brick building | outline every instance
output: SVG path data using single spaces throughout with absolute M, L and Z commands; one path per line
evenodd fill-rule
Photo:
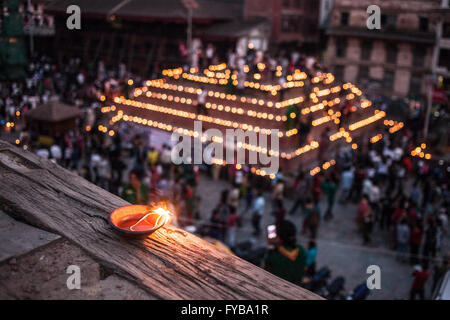
M 327 63 L 337 78 L 364 86 L 371 92 L 376 92 L 384 95 L 391 96 L 420 98 L 425 94 L 429 77 L 432 73 L 433 57 L 436 41 L 436 21 L 437 15 L 434 9 L 440 6 L 440 0 L 419 1 L 415 0 L 363 0 L 359 1 L 347 0 L 335 0 L 331 18 L 331 24 L 328 30 Z M 368 16 L 366 11 L 369 5 L 379 5 L 381 12 L 381 29 L 368 30 L 366 23 Z
M 436 73 L 438 77 L 438 82 L 440 86 L 448 92 L 450 89 L 450 0 L 442 0 L 441 7 L 436 9 L 440 16 L 438 24 L 438 29 L 439 37 L 438 50 L 436 60 Z
M 310 43 L 317 43 L 319 39 L 319 18 L 320 0 L 245 0 L 244 16 L 246 19 L 258 17 L 265 18 L 270 21 L 271 29 L 271 41 L 276 44 L 288 43 L 292 43 L 300 45 Z
M 49 48 L 57 48 L 58 59 L 63 59 L 74 55 L 84 60 L 93 62 L 101 60 L 108 65 L 117 65 L 122 61 L 132 73 L 147 74 L 152 69 L 154 64 L 163 61 L 168 66 L 177 66 L 183 61 L 180 57 L 179 46 L 186 41 L 186 36 L 188 13 L 181 0 L 54 0 L 47 4 L 45 8 L 46 12 L 54 16 L 55 32 L 54 44 Z M 234 21 L 242 18 L 244 0 L 196 0 L 198 8 L 193 10 L 193 32 L 194 40 L 198 35 L 198 30 L 202 31 L 217 25 Z M 81 10 L 81 30 L 69 30 L 66 26 L 66 21 L 69 16 L 66 12 L 67 7 L 74 4 L 79 6 Z M 217 52 L 226 53 L 221 46 L 226 47 L 232 39 L 223 40 L 219 39 L 217 43 Z M 201 34 L 202 40 L 213 41 L 218 39 Z M 250 27 L 249 32 L 253 31 Z

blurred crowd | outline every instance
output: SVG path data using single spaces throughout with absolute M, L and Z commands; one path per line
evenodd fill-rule
M 298 168 L 293 178 L 280 170 L 273 180 L 256 175 L 246 166 L 172 165 L 171 148 L 167 143 L 159 147 L 149 144 L 146 138 L 123 123 L 116 126 L 112 135 L 93 129 L 102 124 L 101 101 L 120 95 L 128 96 L 133 86 L 124 64 L 113 70 L 106 69 L 102 62 L 84 67 L 79 59 L 70 59 L 59 67 L 46 56 L 29 62 L 27 79 L 22 82 L 5 82 L 0 85 L 0 134 L 17 134 L 20 145 L 79 174 L 88 180 L 134 204 L 146 204 L 168 198 L 176 210 L 176 223 L 184 227 L 197 226 L 196 231 L 203 236 L 224 243 L 235 253 L 241 249 L 237 240 L 240 230 L 251 228 L 253 237 L 261 244 L 268 244 L 270 250 L 264 253 L 261 263 L 266 269 L 291 282 L 303 285 L 306 277 L 315 275 L 316 241 L 320 236 L 320 227 L 323 221 L 340 220 L 340 213 L 334 208 L 337 201 L 342 206 L 356 204 L 355 223 L 361 237 L 362 246 L 370 246 L 376 233 L 387 234 L 388 249 L 395 250 L 398 261 L 414 264 L 411 298 L 424 297 L 424 287 L 431 275 L 435 286 L 439 277 L 448 270 L 448 258 L 445 243 L 449 236 L 448 212 L 450 199 L 448 190 L 449 172 L 445 161 L 420 158 L 411 155 L 418 138 L 408 127 L 394 135 L 384 134 L 381 141 L 357 149 L 343 148 L 334 156 L 337 165 L 313 175 L 308 168 Z M 83 112 L 75 129 L 53 139 L 45 145 L 23 119 L 23 114 L 50 99 L 57 99 L 80 108 Z M 313 75 L 320 67 L 314 59 L 295 52 L 272 58 L 250 49 L 246 57 L 241 57 L 230 51 L 228 64 L 242 74 L 244 64 L 256 69 L 259 63 L 266 63 L 267 78 L 273 76 L 278 64 L 289 72 L 299 68 Z M 230 186 L 222 192 L 212 212 L 203 212 L 198 187 L 201 171 L 216 180 L 221 178 L 227 180 Z M 213 47 L 209 46 L 198 58 L 198 65 L 213 65 L 216 54 Z M 268 211 L 272 216 L 273 228 L 263 231 L 262 218 Z M 297 239 L 298 234 L 307 239 L 307 246 L 303 247 Z M 301 222 L 301 229 L 297 230 L 293 220 Z M 328 141 L 329 131 L 324 131 L 324 139 Z M 286 209 L 288 202 L 293 204 Z

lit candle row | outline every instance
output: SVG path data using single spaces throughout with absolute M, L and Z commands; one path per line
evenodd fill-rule
M 244 97 L 240 97 L 240 102 L 263 106 L 281 108 L 301 103 L 304 101 L 304 97 L 300 96 L 298 97 L 292 98 L 279 102 L 266 101 L 262 99 L 258 99 L 253 97 Z M 193 94 L 199 94 L 203 91 L 197 88 L 191 87 L 184 87 L 181 85 L 171 84 L 165 83 L 161 80 L 150 80 L 146 82 L 146 87 L 153 87 L 165 89 L 174 91 L 185 92 Z M 208 96 L 228 100 L 235 101 L 239 98 L 236 95 L 228 94 L 223 93 L 218 91 L 208 90 Z M 149 89 L 144 87 L 135 90 L 134 94 L 136 97 L 141 95 Z
M 114 112 L 116 110 L 116 106 L 114 105 L 110 106 L 107 106 L 103 107 L 100 109 L 102 113 Z
M 259 126 L 253 126 L 249 124 L 236 122 L 234 121 L 217 118 L 184 111 L 180 110 L 137 101 L 123 98 L 124 97 L 116 97 L 114 100 L 115 103 L 122 104 L 133 107 L 150 110 L 155 112 L 164 113 L 176 116 L 190 119 L 203 121 L 237 129 L 238 128 L 248 131 L 260 132 L 264 134 L 271 135 L 271 129 L 260 128 Z M 279 131 L 277 135 L 281 138 L 285 136 L 284 132 Z M 291 136 L 297 133 L 290 132 L 290 136 Z
M 318 111 L 324 109 L 325 106 L 331 107 L 335 105 L 340 103 L 340 99 L 338 98 L 336 98 L 330 101 L 324 100 L 321 102 L 311 106 L 312 107 L 306 107 L 301 110 L 301 113 L 304 115 Z
M 376 143 L 382 139 L 383 135 L 381 134 L 382 133 L 378 134 L 370 138 L 370 142 L 373 144 Z
M 129 116 L 124 114 L 122 110 L 119 110 L 116 116 L 113 117 L 111 123 L 113 124 L 121 120 L 128 122 L 133 122 L 144 125 L 161 129 L 167 131 L 171 131 L 191 137 L 198 138 L 198 133 L 191 130 L 173 126 L 169 124 L 142 118 L 137 116 Z M 291 152 L 292 153 L 280 152 L 272 149 L 268 150 L 259 146 L 249 144 L 240 142 L 236 143 L 238 148 L 243 148 L 250 151 L 267 154 L 270 156 L 280 157 L 289 160 L 309 151 L 319 148 L 319 143 L 316 141 L 312 141 L 311 143 L 297 149 Z M 215 136 L 212 136 L 211 140 L 218 143 L 223 143 L 223 138 Z M 202 142 L 206 142 L 206 136 L 200 138 Z
M 313 176 L 317 174 L 323 169 L 323 170 L 327 170 L 332 166 L 336 164 L 336 162 L 335 160 L 331 160 L 322 164 L 322 166 L 318 166 L 310 170 L 310 175 Z
M 162 130 L 176 132 L 182 135 L 188 136 L 201 139 L 202 142 L 207 142 L 207 136 L 199 137 L 199 133 L 195 131 L 173 126 L 169 124 L 148 119 L 143 118 L 136 116 L 131 116 L 124 114 L 122 110 L 119 110 L 116 116 L 111 119 L 113 124 L 121 120 L 128 122 L 133 122 L 135 123 L 157 128 Z M 259 146 L 238 142 L 237 147 L 256 152 L 261 153 L 272 155 L 278 157 L 280 152 L 273 150 L 268 150 Z M 213 136 L 210 139 L 214 142 L 218 143 L 223 144 L 223 137 Z M 290 159 L 292 156 L 287 157 L 286 153 L 282 153 L 281 157 Z M 318 144 L 314 141 L 311 148 L 316 148 L 314 143 Z
M 189 98 L 184 98 L 184 97 L 168 95 L 164 93 L 155 92 L 147 91 L 145 95 L 150 98 L 172 101 L 179 103 L 190 105 L 194 104 L 193 100 Z M 218 110 L 224 112 L 243 115 L 245 111 L 241 108 L 231 107 L 232 106 L 217 104 L 208 102 L 204 105 L 209 109 Z M 277 121 L 285 121 L 286 119 L 281 116 L 275 116 L 274 114 L 263 112 L 259 112 L 252 110 L 248 110 L 247 115 L 251 117 L 273 120 L 274 119 Z M 135 97 L 139 97 L 143 93 L 141 89 L 137 89 L 134 94 Z M 260 103 L 264 104 L 264 100 L 259 100 Z
M 251 173 L 261 176 L 266 176 L 266 174 L 265 170 L 258 169 L 254 167 L 251 167 L 250 170 Z M 217 165 L 224 166 L 227 164 L 225 160 L 221 159 L 213 158 L 211 159 L 211 163 Z M 241 170 L 242 169 L 242 165 L 240 164 L 236 164 L 235 166 L 237 170 Z M 276 175 L 272 173 L 268 177 L 273 180 L 274 178 L 275 180 Z
M 335 124 L 339 124 L 340 123 L 340 119 L 338 118 L 342 115 L 341 114 L 340 112 L 333 113 L 335 112 L 331 109 L 330 110 L 329 108 L 328 113 L 330 115 L 322 117 L 312 121 L 312 125 L 314 126 L 318 126 L 322 124 L 326 123 L 332 120 L 334 120 Z
M 394 133 L 398 131 L 404 127 L 404 123 L 403 122 L 399 122 L 397 123 L 393 126 L 394 127 L 389 128 L 389 133 L 393 134 Z
M 343 128 L 339 128 L 341 129 L 337 132 L 331 135 L 330 135 L 329 139 L 330 141 L 334 141 L 340 138 L 346 138 L 346 142 L 350 143 L 351 141 L 352 143 L 352 138 L 350 135 L 350 133 Z
M 381 119 L 386 116 L 386 113 L 384 111 L 380 111 L 376 110 L 375 113 L 375 115 L 365 119 L 359 121 L 350 125 L 349 128 L 350 131 L 353 131 L 360 128 L 368 125 L 372 123 Z

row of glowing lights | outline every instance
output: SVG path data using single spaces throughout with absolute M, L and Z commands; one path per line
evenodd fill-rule
M 326 171 L 327 170 L 332 166 L 336 164 L 336 160 L 332 160 L 325 162 L 321 167 L 319 166 L 315 167 L 314 169 L 310 170 L 310 175 L 313 176 L 320 172 L 322 169 Z M 250 170 L 252 173 L 261 176 L 266 176 L 266 171 L 252 167 Z M 225 160 L 214 158 L 212 158 L 212 163 L 217 165 L 224 166 L 227 164 Z M 240 164 L 236 164 L 235 166 L 237 170 L 241 170 L 242 169 L 242 165 Z M 270 179 L 275 179 L 276 175 L 272 173 L 269 176 Z
M 171 90 L 174 91 L 185 92 L 193 94 L 199 94 L 203 91 L 197 88 L 191 87 L 184 87 L 180 85 L 163 83 L 163 80 L 153 81 L 148 80 L 146 83 L 147 87 L 140 88 L 136 89 L 134 95 L 137 97 L 148 91 L 148 87 L 153 87 Z M 241 97 L 239 102 L 263 106 L 281 108 L 301 103 L 304 101 L 304 97 L 300 96 L 299 97 L 293 98 L 288 99 L 281 102 L 264 101 L 263 99 L 258 99 L 250 97 Z M 228 94 L 221 92 L 216 91 L 208 90 L 208 96 L 228 100 L 235 101 L 239 98 L 236 95 Z M 338 86 L 330 89 L 330 93 L 339 92 L 341 88 Z M 354 95 L 347 95 L 347 100 L 350 100 L 354 98 Z M 372 102 L 365 100 L 365 105 L 370 106 Z M 312 100 L 316 103 L 318 102 L 316 94 Z M 316 86 L 315 90 L 320 91 Z M 321 96 L 325 95 L 321 92 Z M 339 97 L 334 100 L 338 99 L 339 102 Z M 307 110 L 306 113 L 310 113 Z
M 416 147 L 415 149 L 411 151 L 411 156 L 414 156 L 427 159 L 428 160 L 432 159 L 431 158 L 431 154 L 429 153 L 425 153 L 423 152 L 426 148 L 427 147 L 425 143 L 422 143 L 420 147 Z
M 201 139 L 202 142 L 206 142 L 208 137 L 204 136 L 200 137 L 199 136 L 198 132 L 197 132 L 179 127 L 175 127 L 169 124 L 142 118 L 137 116 L 132 116 L 124 115 L 122 110 L 119 110 L 116 116 L 112 117 L 112 123 L 115 123 L 121 120 L 128 122 L 133 122 L 144 125 L 161 129 L 163 130 L 176 132 L 182 135 L 188 136 Z M 237 145 L 238 148 L 243 148 L 250 151 L 267 154 L 270 156 L 281 157 L 289 160 L 294 157 L 298 156 L 311 150 L 313 150 L 319 147 L 319 143 L 317 141 L 313 141 L 308 145 L 306 145 L 290 153 L 284 153 L 286 152 L 279 153 L 279 151 L 271 150 L 257 146 L 245 143 L 238 142 Z M 219 143 L 223 143 L 223 138 L 214 136 L 210 138 L 214 142 Z
M 227 85 L 228 81 L 227 79 L 220 79 L 210 78 L 203 76 L 194 75 L 186 73 L 182 73 L 182 78 L 191 81 L 204 83 L 213 84 Z M 263 85 L 257 82 L 250 81 L 246 80 L 243 85 L 246 87 L 252 88 L 263 91 L 270 91 L 272 95 L 276 95 L 279 90 L 281 90 L 281 85 Z M 295 86 L 290 83 L 285 83 L 285 88 L 288 85 Z M 237 80 L 234 80 L 232 84 L 237 85 Z M 177 79 L 180 77 L 175 75 L 174 78 Z M 298 85 L 301 86 L 299 81 Z
M 227 120 L 205 116 L 179 110 L 140 102 L 117 97 L 113 100 L 117 103 L 122 103 L 131 106 L 142 108 L 158 112 L 166 113 L 182 117 L 194 119 L 214 123 L 225 126 L 258 132 L 270 135 L 271 133 L 270 129 L 260 129 L 258 126 L 254 127 L 250 125 L 234 122 Z M 340 111 L 335 114 L 333 110 L 328 110 L 329 115 L 315 120 L 312 123 L 313 126 L 317 126 L 332 120 L 337 124 L 341 123 L 339 119 L 341 115 Z M 279 121 L 286 121 L 287 116 L 278 116 L 274 117 L 274 115 L 265 113 L 260 113 L 250 110 L 247 111 L 247 115 L 260 118 Z M 207 103 L 205 107 L 222 111 L 235 113 L 243 115 L 244 111 L 242 108 L 237 108 Z M 350 126 L 364 126 L 378 120 L 379 115 L 360 121 Z M 303 114 L 313 111 L 322 110 L 324 106 L 322 102 L 321 104 L 307 108 L 301 110 Z M 286 136 L 289 137 L 298 134 L 298 129 L 292 129 L 286 132 Z M 103 112 L 115 111 L 115 106 L 101 108 Z M 184 98 L 175 97 L 175 101 L 177 100 L 183 103 L 187 103 L 191 102 Z M 334 104 L 331 100 L 327 105 L 332 105 L 339 102 L 339 98 L 335 98 Z M 173 99 L 173 97 L 162 94 L 160 98 Z M 296 117 L 296 113 L 291 113 L 290 115 L 291 119 Z M 280 138 L 285 135 L 281 132 L 277 133 Z
M 234 122 L 227 120 L 202 115 L 198 115 L 194 113 L 179 110 L 155 105 L 117 97 L 115 97 L 114 102 L 123 104 L 134 107 L 143 108 L 154 111 L 173 115 L 186 118 L 195 119 L 220 125 L 229 127 L 238 128 L 245 130 L 253 131 L 257 133 L 260 132 L 269 135 L 271 134 L 271 130 L 258 127 L 243 123 Z M 334 113 L 333 110 L 328 110 L 329 115 L 315 120 L 312 123 L 313 126 L 317 126 L 332 120 L 338 125 L 340 121 L 341 112 Z M 284 135 L 282 131 L 277 133 L 280 138 L 285 136 L 288 137 L 298 134 L 298 130 L 296 128 L 288 130 Z M 221 110 L 224 108 L 222 105 L 206 104 L 206 107 L 209 108 Z M 258 116 L 270 120 L 272 115 L 268 115 L 264 113 Z M 286 116 L 277 116 L 276 121 L 286 121 Z M 105 111 L 106 112 L 115 110 L 115 106 L 110 107 L 104 107 Z M 234 109 L 234 113 L 243 114 L 243 108 Z M 225 106 L 225 112 L 233 112 L 232 108 Z M 371 119 L 371 118 L 363 120 L 369 122 L 366 124 L 369 124 L 376 120 Z M 296 117 L 296 113 L 291 113 L 290 115 L 291 119 Z M 253 111 L 248 111 L 252 117 L 254 115 Z M 361 121 L 353 125 L 360 125 Z
M 341 86 L 335 86 L 334 88 L 328 89 L 319 90 L 319 88 L 315 87 L 310 95 L 310 99 L 315 103 L 318 103 L 318 97 L 324 96 L 332 93 L 336 93 L 341 91 Z M 345 96 L 347 100 L 351 100 L 355 98 L 355 93 L 358 97 L 362 95 L 362 91 L 354 85 L 349 82 L 342 85 L 343 90 L 349 90 L 349 89 L 353 92 Z M 298 97 L 275 103 L 275 108 L 280 108 L 295 104 L 298 104 L 304 101 L 304 97 Z M 211 97 L 214 96 L 218 98 L 236 101 L 237 97 L 234 95 L 225 95 L 225 93 L 209 91 L 208 95 Z M 255 104 L 264 105 L 265 101 L 261 99 L 241 97 L 241 102 L 245 103 L 246 102 Z M 147 81 L 147 86 L 154 85 L 152 86 L 161 87 L 161 80 Z M 201 93 L 201 89 L 191 88 L 193 87 L 188 87 L 186 92 L 195 93 Z M 363 109 L 371 105 L 371 102 L 367 100 L 363 100 L 366 101 L 361 105 Z M 179 89 L 177 85 L 172 85 L 172 86 L 176 87 L 173 90 L 183 91 L 183 87 L 179 85 Z M 332 77 L 334 80 L 334 76 L 330 73 L 322 75 L 328 77 Z M 272 107 L 274 104 L 270 100 L 267 104 L 268 107 Z M 168 89 L 171 85 L 168 84 L 163 84 L 164 89 Z
M 213 84 L 227 85 L 230 77 L 233 82 L 232 82 L 235 87 L 238 83 L 237 81 L 237 77 L 234 73 L 233 75 L 219 73 L 219 74 L 206 71 L 206 76 L 201 76 L 190 73 L 181 73 L 182 78 L 192 81 L 204 83 Z M 243 86 L 269 92 L 270 91 L 272 95 L 276 95 L 278 91 L 282 89 L 281 85 L 265 85 L 258 82 L 249 81 L 245 81 Z M 303 79 L 303 72 L 299 75 L 296 74 L 287 76 L 287 82 L 283 84 L 283 88 L 296 88 L 304 86 L 304 82 L 297 79 Z M 162 74 L 175 79 L 180 79 L 180 73 L 170 70 Z M 253 76 L 255 80 L 260 80 L 262 76 L 258 73 L 255 73 Z M 326 83 L 330 83 L 335 79 L 332 75 L 331 81 Z
M 210 76 L 224 77 L 231 72 L 227 67 L 227 63 L 222 63 L 218 65 L 212 65 L 204 70 L 204 74 Z M 329 84 L 333 82 L 335 78 L 331 73 L 321 73 L 311 79 L 313 83 L 317 83 L 323 80 L 325 84 Z M 307 77 L 306 73 L 299 70 L 300 69 L 295 69 L 294 73 L 286 77 L 287 81 L 298 80 L 305 80 Z M 163 70 L 163 75 L 168 75 L 171 71 L 173 75 L 176 74 L 180 75 L 183 71 L 178 68 L 176 69 L 168 70 Z M 278 65 L 276 68 L 276 76 L 281 78 L 282 74 L 282 66 Z M 266 65 L 261 62 L 257 64 L 258 70 L 262 72 L 266 69 Z M 198 73 L 199 69 L 197 68 L 190 68 L 190 74 Z M 250 70 L 248 65 L 244 65 L 244 72 L 247 74 Z M 224 73 L 213 73 L 217 71 L 224 71 Z
M 313 90 L 314 91 L 310 94 L 310 98 L 312 99 L 316 97 L 320 97 L 328 95 L 331 93 L 337 93 L 341 91 L 341 87 L 339 85 L 334 87 L 320 90 L 318 87 L 314 87 Z
M 370 142 L 373 144 L 376 143 L 382 139 L 383 135 L 381 134 L 382 133 L 378 134 L 370 138 Z
M 241 97 L 240 100 L 243 103 L 248 103 L 257 104 L 263 106 L 273 107 L 280 108 L 288 106 L 298 104 L 304 101 L 303 97 L 292 98 L 281 102 L 274 103 L 270 101 L 266 102 L 262 99 Z M 165 100 L 168 99 L 169 101 L 174 100 L 176 102 L 180 101 L 182 103 L 192 104 L 192 100 L 178 97 L 172 97 L 169 95 L 157 93 L 157 94 L 151 92 L 145 87 L 136 90 L 134 94 L 136 98 L 146 92 L 147 97 L 152 97 Z M 325 104 L 326 104 L 330 107 L 340 102 L 340 98 L 336 98 L 330 101 L 324 100 L 321 103 L 302 109 L 302 114 L 306 114 L 323 109 Z M 200 93 L 201 89 L 189 87 L 184 88 L 181 86 L 166 84 L 162 86 L 156 82 L 154 86 L 177 91 L 185 91 L 191 93 L 195 92 Z M 208 96 L 235 101 L 237 98 L 236 96 L 218 92 L 208 91 Z M 363 109 L 372 105 L 372 103 L 368 100 L 363 100 L 360 105 Z M 354 95 L 347 95 L 346 99 L 351 100 L 355 98 Z M 273 116 L 268 115 L 268 119 L 273 119 Z M 260 113 L 262 118 L 264 118 L 264 113 Z M 276 118 L 276 121 L 281 121 L 282 119 Z
M 228 69 L 224 72 L 213 72 L 207 68 L 204 71 L 205 76 L 196 75 L 198 68 L 191 68 L 188 73 L 182 71 L 184 70 L 180 67 L 175 69 L 167 69 L 162 71 L 162 75 L 179 79 L 180 76 L 187 80 L 205 83 L 226 85 L 231 76 L 234 85 L 237 85 L 237 78 L 236 74 L 230 75 L 231 71 Z M 286 88 L 300 87 L 304 86 L 304 82 L 298 80 L 303 80 L 307 78 L 306 73 L 297 70 L 293 75 L 287 75 L 287 82 L 282 86 Z M 245 81 L 243 86 L 264 91 L 270 91 L 273 95 L 277 95 L 277 91 L 281 90 L 281 85 L 265 85 L 257 82 L 249 81 Z M 255 73 L 253 76 L 255 80 L 260 80 L 262 77 L 260 73 Z M 260 71 L 264 70 L 266 66 L 260 62 L 257 66 Z M 244 72 L 248 73 L 250 71 L 248 65 L 244 65 Z M 278 68 L 282 66 L 277 66 L 277 76 L 282 74 Z M 332 77 L 333 81 L 334 77 Z
M 384 124 L 385 126 L 389 126 L 392 128 L 389 128 L 389 133 L 394 133 L 400 130 L 404 127 L 404 123 L 403 122 L 399 122 L 392 120 L 386 120 L 388 119 L 384 120 Z
M 340 128 L 340 130 L 329 137 L 330 141 L 334 141 L 340 138 L 345 138 L 345 141 L 348 143 L 352 143 L 353 140 L 349 132 L 344 129 L 345 128 Z M 351 146 L 353 150 L 356 150 L 358 147 L 359 146 L 355 143 L 354 142 Z
M 251 173 L 261 176 L 266 176 L 267 174 L 265 170 L 258 169 L 254 167 L 253 167 L 251 168 L 250 169 Z M 212 158 L 211 162 L 216 165 L 223 166 L 224 166 L 227 164 L 225 160 L 222 159 Z M 236 164 L 235 166 L 237 170 L 241 170 L 242 169 L 242 165 L 240 164 Z M 269 178 L 273 180 L 274 178 L 275 180 L 276 175 L 272 173 L 273 174 L 268 175 Z
M 336 162 L 335 160 L 332 160 L 325 162 L 321 167 L 319 166 L 316 167 L 311 170 L 310 171 L 310 175 L 313 176 L 317 174 L 322 170 L 327 170 L 332 166 L 336 164 Z
M 131 100 L 127 100 L 123 98 L 116 97 L 114 101 L 117 103 L 123 103 L 127 105 L 141 108 L 145 108 L 154 111 L 166 113 L 187 118 L 210 122 L 225 126 L 258 132 L 260 131 L 264 134 L 270 135 L 271 133 L 270 129 L 262 129 L 249 125 L 216 118 L 214 118 L 169 108 L 153 105 Z M 317 126 L 332 120 L 337 124 L 341 123 L 339 119 L 341 115 L 340 111 L 335 114 L 333 110 L 328 110 L 329 115 L 315 120 L 312 123 L 313 126 Z M 237 113 L 242 115 L 245 111 L 241 108 L 233 108 L 231 107 L 207 103 L 206 108 L 216 109 L 227 112 Z M 377 120 L 381 116 L 383 115 L 379 114 L 351 125 L 350 127 L 359 127 L 367 125 Z M 275 117 L 272 114 L 260 113 L 250 110 L 246 113 L 250 116 L 271 120 Z M 190 99 L 168 96 L 162 93 L 161 98 L 178 101 L 182 103 L 192 103 Z M 302 115 L 312 111 L 316 111 L 324 108 L 324 103 L 310 107 L 302 109 Z M 298 134 L 298 129 L 292 129 L 286 132 L 286 136 L 289 137 Z M 115 106 L 101 108 L 103 112 L 115 111 Z M 286 121 L 286 116 L 276 116 L 275 121 Z M 339 98 L 336 98 L 335 101 L 326 102 L 329 106 L 333 106 L 335 103 L 339 103 Z M 296 117 L 296 113 L 291 113 L 290 115 L 291 119 Z M 279 131 L 278 136 L 283 137 L 283 133 Z M 365 105 L 367 106 L 371 105 L 370 101 Z
M 163 93 L 147 91 L 145 95 L 149 98 L 152 98 L 162 100 L 175 101 L 173 102 L 191 105 L 195 102 L 191 99 L 178 96 L 174 96 Z M 207 102 L 205 105 L 206 108 L 211 109 L 228 112 L 235 114 L 243 115 L 245 111 L 241 108 L 238 108 L 225 105 Z M 285 121 L 286 117 L 279 116 L 275 116 L 274 114 L 263 112 L 259 112 L 252 110 L 248 110 L 247 115 L 251 117 L 260 118 L 279 121 Z M 142 90 L 138 89 L 134 94 L 135 97 L 142 95 Z M 258 101 L 264 103 L 263 99 Z
M 238 128 L 248 131 L 260 132 L 263 134 L 271 135 L 271 129 L 260 128 L 259 126 L 254 126 L 244 123 L 239 123 L 234 121 L 221 119 L 203 115 L 199 115 L 195 113 L 183 111 L 171 108 L 159 106 L 152 104 L 116 97 L 114 100 L 115 103 L 120 103 L 129 106 L 150 110 L 156 112 L 168 114 L 176 116 L 190 119 L 203 121 L 216 124 L 223 126 L 237 129 Z M 284 137 L 285 134 L 279 130 L 278 137 Z M 294 135 L 291 131 L 289 135 Z
M 331 109 L 328 110 L 328 115 L 314 120 L 312 121 L 312 125 L 314 126 L 318 126 L 322 124 L 326 123 L 332 120 L 334 120 L 335 124 L 339 124 L 340 123 L 340 119 L 338 118 L 342 115 L 341 114 L 339 111 L 335 113 L 333 113 L 335 112 Z
M 98 131 L 105 133 L 108 133 L 111 137 L 115 135 L 115 134 L 114 130 L 108 130 L 108 128 L 106 126 L 100 125 L 97 127 Z M 91 126 L 87 125 L 89 126 L 85 126 L 87 127 L 85 128 L 87 132 L 90 132 L 92 130 Z
M 209 66 L 207 70 L 206 68 L 203 72 L 206 76 L 212 78 L 225 79 L 229 79 L 231 73 L 231 69 L 226 69 L 227 65 L 223 62 L 222 64 Z M 288 88 L 296 86 L 302 86 L 305 84 L 297 81 L 307 79 L 307 74 L 303 72 L 298 69 L 296 69 L 293 74 L 287 75 L 286 79 L 289 83 L 283 87 Z M 334 75 L 330 73 L 321 73 L 311 79 L 312 83 L 318 83 L 322 81 L 326 84 L 331 84 L 335 79 Z M 178 77 L 184 73 L 181 67 L 174 69 L 169 69 L 163 70 L 162 74 L 166 76 L 173 77 Z M 282 77 L 282 66 L 278 65 L 276 68 L 276 77 Z M 260 62 L 257 65 L 258 70 L 261 72 L 266 69 L 266 65 Z M 193 75 L 199 72 L 199 68 L 190 68 L 189 72 Z M 257 81 L 261 79 L 261 74 L 255 72 L 254 77 Z M 247 74 L 250 70 L 248 65 L 244 65 L 244 72 Z M 223 72 L 215 72 L 217 71 L 225 71 Z
M 404 123 L 402 122 L 398 122 L 398 123 L 393 126 L 394 127 L 389 128 L 389 133 L 391 133 L 391 134 L 396 132 L 400 130 L 404 127 Z
M 303 108 L 301 111 L 303 115 L 321 110 L 326 106 L 324 105 L 328 105 L 328 107 L 332 107 L 333 105 L 341 103 L 340 102 L 340 98 L 333 98 L 335 99 L 329 101 L 325 100 L 324 100 L 317 104 L 318 100 L 316 96 L 314 99 L 312 99 L 315 104 L 310 107 Z M 361 103 L 361 108 L 364 109 L 368 107 L 372 106 L 372 102 L 368 100 L 362 100 Z M 352 94 L 346 96 L 346 99 L 350 101 L 356 97 Z M 356 111 L 356 107 L 354 105 L 351 110 L 352 112 Z
M 375 115 L 365 119 L 359 121 L 350 125 L 349 128 L 350 131 L 353 131 L 360 128 L 368 125 L 372 123 L 381 119 L 386 116 L 386 113 L 383 111 L 375 110 Z
M 152 92 L 145 87 L 141 89 L 136 89 L 134 96 L 139 98 L 145 91 L 147 97 L 189 104 L 189 105 L 193 103 L 192 99 L 164 94 Z M 302 108 L 302 114 L 306 114 L 323 109 L 326 103 L 330 107 L 340 102 L 340 98 L 336 98 L 330 101 L 324 100 L 320 103 L 307 108 Z M 282 116 L 276 116 L 272 114 L 263 112 L 257 112 L 253 110 L 248 110 L 247 113 L 248 116 L 272 120 L 273 118 L 277 121 L 287 121 L 286 117 Z M 217 109 L 221 111 L 243 114 L 242 108 L 236 108 L 228 106 L 217 105 L 209 102 L 204 105 L 208 108 Z M 280 108 L 289 105 L 299 104 L 304 101 L 303 97 L 297 97 L 275 104 L 276 108 Z M 261 99 L 241 97 L 240 101 L 244 103 L 249 102 L 263 106 L 266 102 Z M 208 96 L 224 99 L 225 98 L 232 100 L 231 95 L 226 95 L 223 93 L 209 91 Z M 361 104 L 362 108 L 368 108 L 372 103 L 368 100 L 363 100 Z M 270 100 L 266 105 L 271 108 L 274 104 Z M 179 85 L 179 88 L 175 88 L 174 90 L 182 91 L 183 87 Z M 183 88 L 189 90 L 194 88 Z M 354 95 L 350 98 L 353 99 Z

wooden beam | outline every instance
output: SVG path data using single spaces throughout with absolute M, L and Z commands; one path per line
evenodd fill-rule
M 114 232 L 108 222 L 109 213 L 116 208 L 128 204 L 124 200 L 90 183 L 79 176 L 49 161 L 0 140 L 0 209 L 7 213 L 28 223 L 58 234 L 70 240 L 84 250 L 103 266 L 133 282 L 153 296 L 162 299 L 301 299 L 306 300 L 321 299 L 321 297 L 281 279 L 235 256 L 219 251 L 216 247 L 185 231 L 172 226 L 163 227 L 144 240 L 126 239 Z

